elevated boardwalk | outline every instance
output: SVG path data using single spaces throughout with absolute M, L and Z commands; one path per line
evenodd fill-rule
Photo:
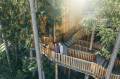
M 99 79 L 105 76 L 107 72 L 105 68 L 100 65 L 96 64 L 97 63 L 92 62 L 77 58 L 65 55 L 64 55 L 57 53 L 54 52 L 49 49 L 45 49 L 44 51 L 43 49 L 43 54 L 44 54 L 52 61 L 57 63 L 62 66 L 75 70 L 79 72 L 80 72 L 93 76 L 94 78 L 98 78 Z M 111 73 L 111 78 L 109 79 L 120 79 L 120 75 L 112 74 Z
M 62 54 L 56 53 L 53 51 L 51 49 L 42 47 L 42 54 L 44 54 L 46 56 L 52 61 L 59 64 L 59 65 L 72 69 L 77 71 L 80 72 L 93 76 L 95 78 L 99 79 L 105 77 L 105 76 L 107 72 L 107 70 L 103 67 L 102 66 L 95 63 L 94 62 L 87 61 L 87 59 L 85 60 L 81 59 L 86 57 L 83 57 L 86 56 L 88 55 L 86 54 L 87 55 L 82 55 L 84 56 L 80 58 L 76 58 L 71 56 L 64 55 Z M 112 74 L 111 75 L 110 79 L 120 79 L 120 75 Z M 5 49 L 5 45 L 3 44 L 1 44 L 0 47 L 0 49 L 4 49 L 2 51 L 6 50 Z M 91 56 L 92 57 L 90 57 L 92 61 L 93 61 L 95 60 L 91 58 L 95 56 L 92 56 L 92 53 Z M 78 54 L 77 56 L 79 56 Z

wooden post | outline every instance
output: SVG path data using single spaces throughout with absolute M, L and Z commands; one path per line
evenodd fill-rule
M 94 39 L 94 37 L 96 25 L 93 27 L 92 35 L 91 36 L 90 47 L 89 49 L 92 50 Z
M 42 74 L 43 76 L 42 71 L 42 67 L 41 56 L 40 52 L 41 54 L 41 45 L 39 41 L 38 34 L 38 32 L 36 20 L 36 14 L 34 6 L 33 2 L 34 4 L 34 0 L 29 0 L 31 13 L 32 20 L 32 24 L 34 37 L 35 47 L 36 53 L 36 57 L 38 68 L 38 75 L 39 79 L 43 79 Z M 40 45 L 39 46 L 39 44 L 40 44 Z
M 69 68 L 68 75 L 68 79 L 70 79 L 71 71 Z
M 89 79 L 89 75 L 85 74 L 85 78 L 83 79 Z
M 56 62 L 55 67 L 55 79 L 58 79 L 58 64 Z

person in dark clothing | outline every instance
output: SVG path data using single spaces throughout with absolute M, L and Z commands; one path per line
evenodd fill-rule
M 54 46 L 54 50 L 56 53 L 60 53 L 60 47 L 58 43 L 55 43 Z

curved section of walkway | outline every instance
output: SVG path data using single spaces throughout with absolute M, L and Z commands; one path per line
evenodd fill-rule
M 90 46 L 90 42 L 88 41 L 81 40 L 77 40 L 75 43 L 85 47 L 89 47 Z M 93 44 L 93 48 L 98 50 L 102 48 L 103 46 L 101 44 L 94 42 Z
M 76 50 L 78 49 L 68 48 L 68 55 L 73 57 L 85 60 L 93 62 L 96 62 L 96 56 L 93 52 L 93 54 L 86 50 L 86 48 L 83 48 L 81 49 L 85 51 Z M 115 65 L 120 65 L 120 60 L 117 59 L 115 62 Z
M 94 77 L 95 78 L 101 78 L 105 76 L 107 72 L 105 68 L 102 67 L 102 66 L 92 62 L 84 60 L 77 58 L 72 57 L 70 56 L 64 55 L 57 53 L 54 52 L 48 49 L 44 49 L 46 50 L 43 50 L 43 54 L 45 54 L 48 58 L 54 62 L 58 63 L 58 64 L 71 69 L 84 73 L 85 73 Z M 109 79 L 120 79 L 120 75 L 111 74 L 111 78 Z
M 97 61 L 96 60 L 96 56 L 97 55 L 93 54 L 83 51 L 77 50 L 69 48 L 68 49 L 68 55 L 73 57 L 85 60 L 93 62 Z

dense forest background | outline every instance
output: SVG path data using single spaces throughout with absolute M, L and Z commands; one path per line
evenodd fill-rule
M 30 54 L 33 43 L 33 32 L 32 32 L 30 11 L 29 2 L 28 0 L 1 0 L 0 3 L 0 44 L 5 43 L 6 45 L 6 51 L 2 52 L 2 49 L 0 49 L 0 79 L 37 79 L 37 65 L 36 60 L 35 58 L 31 58 Z M 99 15 L 96 16 L 99 17 L 100 22 L 98 22 L 98 20 L 89 19 L 85 19 L 83 22 L 83 26 L 87 26 L 85 28 L 90 32 L 91 32 L 93 27 L 88 27 L 91 26 L 96 26 L 95 35 L 95 41 L 100 43 L 103 45 L 102 50 L 98 51 L 101 56 L 108 60 L 110 59 L 116 40 L 118 34 L 120 30 L 120 1 L 118 0 L 102 0 L 103 3 L 101 5 L 99 11 L 98 9 Z M 53 37 L 53 31 L 54 25 L 55 23 L 59 25 L 62 23 L 61 11 L 61 7 L 63 2 L 62 0 L 55 0 L 57 1 L 51 0 L 36 0 L 34 4 L 35 4 L 37 19 L 39 33 L 39 37 L 42 38 L 42 36 L 46 35 L 48 36 L 52 35 Z M 45 73 L 45 79 L 54 79 L 55 75 L 55 70 L 54 63 L 50 61 L 44 56 L 42 56 L 43 68 L 43 69 Z M 120 58 L 120 52 L 119 50 L 117 57 L 119 60 Z M 65 69 L 60 67 L 60 69 L 66 70 Z M 62 71 L 60 72 L 64 72 L 66 71 Z

